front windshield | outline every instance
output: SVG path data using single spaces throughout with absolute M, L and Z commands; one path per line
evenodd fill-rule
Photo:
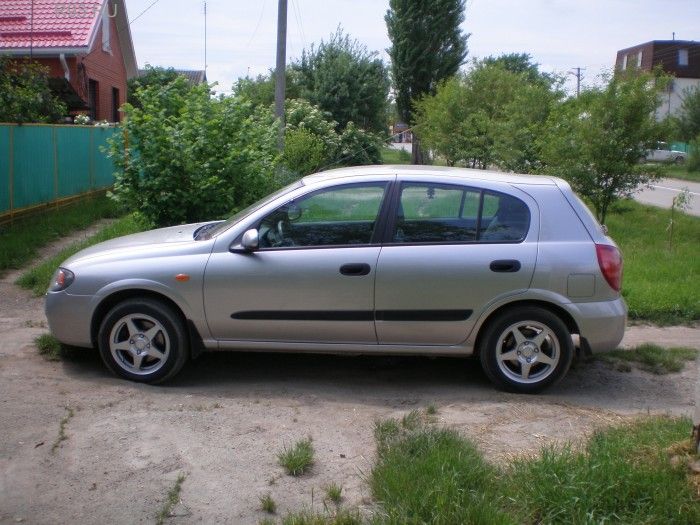
M 202 228 L 196 236 L 196 240 L 207 240 L 216 236 L 229 228 L 242 219 L 259 209 L 269 202 L 286 193 L 296 189 L 303 185 L 301 181 L 297 181 L 265 197 L 236 213 L 225 221 L 214 223 L 208 228 Z

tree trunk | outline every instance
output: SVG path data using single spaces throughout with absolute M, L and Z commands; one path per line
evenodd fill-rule
M 423 153 L 420 144 L 420 140 L 414 132 L 412 139 L 412 147 L 411 164 L 418 165 L 424 165 Z

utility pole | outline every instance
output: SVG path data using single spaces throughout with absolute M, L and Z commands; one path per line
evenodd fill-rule
M 206 78 L 207 62 L 207 1 L 205 0 L 204 3 L 204 66 L 205 76 Z
M 277 46 L 275 84 L 275 115 L 279 122 L 278 148 L 283 151 L 284 145 L 285 116 L 284 109 L 285 102 L 286 74 L 286 44 L 287 22 L 287 0 L 279 0 L 278 7 Z
M 568 73 L 576 77 L 577 81 L 576 96 L 578 97 L 580 94 L 581 76 L 581 72 L 586 70 L 584 69 L 586 68 L 577 67 L 573 68 L 576 72 L 574 73 L 570 71 Z

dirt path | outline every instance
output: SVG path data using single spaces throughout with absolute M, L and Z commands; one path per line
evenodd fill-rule
M 331 481 L 343 485 L 344 505 L 367 507 L 372 502 L 364 478 L 372 467 L 374 451 L 372 429 L 375 419 L 399 416 L 434 403 L 441 424 L 453 426 L 476 440 L 490 459 L 497 461 L 538 450 L 543 444 L 582 439 L 600 426 L 644 412 L 692 414 L 697 367 L 693 364 L 680 374 L 656 376 L 641 372 L 620 373 L 600 363 L 578 363 L 561 384 L 539 396 L 517 396 L 494 391 L 474 361 L 451 359 L 351 357 L 249 354 L 205 354 L 169 385 L 152 387 L 121 381 L 108 375 L 95 353 L 88 350 L 65 362 L 48 362 L 36 354 L 32 339 L 46 331 L 42 300 L 15 286 L 8 274 L 0 282 L 0 523 L 152 523 L 180 472 L 186 474 L 179 505 L 169 523 L 256 523 L 266 516 L 259 508 L 259 498 L 270 492 L 281 514 L 311 506 L 322 510 L 323 487 Z M 276 463 L 276 453 L 306 435 L 313 438 L 317 461 L 311 473 L 298 479 L 287 477 Z M 632 345 L 643 341 L 700 347 L 699 328 L 631 327 L 625 341 Z M 62 419 L 66 440 L 59 440 Z

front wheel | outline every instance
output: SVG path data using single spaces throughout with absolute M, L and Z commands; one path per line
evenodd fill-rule
M 110 310 L 102 321 L 98 334 L 98 344 L 101 357 L 109 369 L 117 375 L 137 382 L 152 383 L 162 382 L 172 377 L 183 367 L 188 355 L 188 338 L 179 315 L 169 306 L 159 301 L 150 299 L 129 299 L 118 304 Z
M 548 310 L 532 306 L 504 311 L 490 322 L 485 333 L 479 350 L 482 367 L 487 375 L 497 387 L 510 391 L 524 393 L 536 393 L 560 380 L 569 369 L 574 353 L 573 341 L 567 327 L 560 318 Z

